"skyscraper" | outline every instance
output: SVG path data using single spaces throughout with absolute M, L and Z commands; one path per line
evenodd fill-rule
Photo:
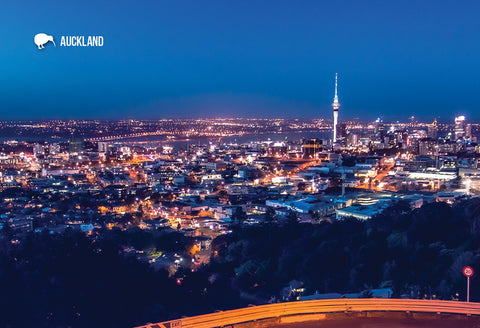
M 455 117 L 455 131 L 454 129 L 455 135 L 455 140 L 465 137 L 466 127 L 465 116 L 461 115 L 463 116 L 459 116 Z
M 466 124 L 465 131 L 465 137 L 468 139 L 472 139 L 472 124 L 468 123 L 470 124 Z
M 436 119 L 435 119 L 432 124 L 428 125 L 428 137 L 433 139 L 437 139 L 438 135 L 438 123 Z
M 322 151 L 323 145 L 323 144 L 322 140 L 316 139 L 305 139 L 307 140 L 303 140 L 303 144 L 302 146 L 305 159 L 306 158 L 315 158 L 316 154 Z
M 333 142 L 335 143 L 337 138 L 337 134 L 338 114 L 338 110 L 340 106 L 340 103 L 338 102 L 337 87 L 337 81 L 338 73 L 336 73 L 335 82 L 335 93 L 334 100 L 332 104 L 333 112 L 334 123 L 333 128 Z

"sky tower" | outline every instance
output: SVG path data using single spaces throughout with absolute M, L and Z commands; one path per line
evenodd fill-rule
M 334 100 L 332 104 L 333 112 L 334 123 L 333 128 L 333 141 L 335 144 L 337 137 L 337 132 L 338 114 L 338 110 L 340 106 L 340 103 L 338 102 L 337 87 L 337 77 L 338 73 L 336 73 L 335 82 L 335 93 Z

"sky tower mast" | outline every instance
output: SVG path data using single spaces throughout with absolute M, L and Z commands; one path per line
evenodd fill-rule
M 336 73 L 335 82 L 335 93 L 334 100 L 332 104 L 334 121 L 333 130 L 333 142 L 335 143 L 337 138 L 337 134 L 338 114 L 338 110 L 340 106 L 340 103 L 338 102 L 337 87 L 337 81 L 338 73 Z

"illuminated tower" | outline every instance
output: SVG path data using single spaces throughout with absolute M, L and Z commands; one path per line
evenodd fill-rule
M 455 131 L 454 129 L 455 135 L 455 140 L 465 137 L 466 127 L 465 120 L 465 116 L 461 115 L 463 116 L 459 116 L 455 117 Z
M 338 110 L 340 106 L 340 103 L 338 102 L 337 87 L 337 76 L 338 74 L 336 72 L 335 83 L 335 93 L 334 100 L 332 104 L 333 112 L 334 123 L 333 128 L 333 142 L 335 143 L 337 138 L 337 134 L 338 114 Z

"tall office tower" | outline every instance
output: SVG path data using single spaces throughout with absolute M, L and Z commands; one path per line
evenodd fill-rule
M 385 132 L 385 126 L 383 121 L 382 118 L 378 117 L 375 121 L 375 131 L 374 129 L 375 134 L 377 134 L 381 137 Z
M 323 148 L 323 144 L 322 140 L 317 139 L 313 138 L 315 139 L 307 139 L 303 140 L 302 149 L 303 147 L 303 153 L 305 158 L 315 158 L 317 153 L 321 152 Z
M 349 146 L 357 146 L 359 142 L 359 135 L 355 133 L 350 133 L 352 132 L 348 133 L 346 138 L 347 140 L 346 145 Z
M 336 72 L 335 83 L 335 93 L 334 100 L 332 104 L 333 112 L 334 123 L 333 130 L 333 142 L 335 143 L 337 138 L 337 134 L 338 114 L 338 110 L 340 106 L 340 103 L 338 102 L 337 87 L 337 79 L 338 75 Z
M 471 139 L 472 139 L 472 124 L 466 124 L 465 134 L 466 138 Z
M 462 116 L 455 117 L 455 140 L 457 140 L 465 136 L 466 129 L 465 120 L 465 116 L 462 115 Z
M 428 137 L 433 139 L 437 139 L 438 135 L 438 123 L 436 119 L 435 119 L 432 124 L 431 123 L 428 127 Z

